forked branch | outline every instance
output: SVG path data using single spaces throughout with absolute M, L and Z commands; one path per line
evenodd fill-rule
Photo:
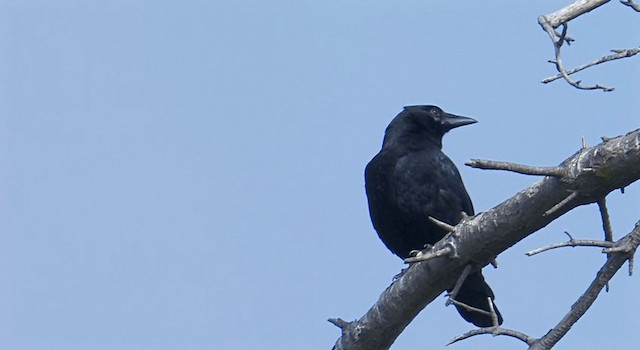
M 570 85 L 583 90 L 601 90 L 606 92 L 615 90 L 613 88 L 597 84 L 593 85 L 582 85 L 580 80 L 572 80 L 569 75 L 599 64 L 633 56 L 640 52 L 640 47 L 620 50 L 611 50 L 614 54 L 603 56 L 593 61 L 570 70 L 566 69 L 563 63 L 561 55 L 561 48 L 564 42 L 568 44 L 574 39 L 567 37 L 568 23 L 575 18 L 591 11 L 609 2 L 609 0 L 578 0 L 552 13 L 538 17 L 538 22 L 549 36 L 553 44 L 555 58 L 549 62 L 554 64 L 558 73 L 554 76 L 543 79 L 541 82 L 546 84 L 555 80 L 562 78 Z M 630 7 L 636 11 L 640 12 L 640 7 L 631 0 L 626 1 L 622 0 L 620 2 L 625 5 Z M 556 29 L 562 26 L 562 32 L 558 33 Z
M 552 348 L 586 312 L 593 303 L 601 291 L 609 281 L 627 260 L 631 259 L 640 242 L 640 221 L 638 221 L 632 231 L 618 242 L 615 245 L 618 251 L 616 254 L 611 254 L 602 268 L 598 272 L 596 277 L 581 297 L 573 305 L 570 310 L 562 319 L 559 323 L 544 336 L 530 346 L 529 350 L 547 350 Z

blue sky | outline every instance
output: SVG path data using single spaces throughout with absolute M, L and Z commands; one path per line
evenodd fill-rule
M 615 136 L 638 128 L 638 58 L 612 63 L 582 74 L 583 81 L 616 86 L 615 93 L 577 91 L 561 82 L 543 85 L 538 81 L 553 73 L 551 44 L 535 19 L 561 6 L 558 2 L 517 3 L 513 2 L 385 1 L 215 1 L 3 2 L 0 26 L 0 261 L 0 347 L 6 349 L 325 349 L 332 346 L 340 331 L 325 320 L 331 316 L 352 320 L 364 314 L 403 265 L 380 243 L 369 221 L 363 182 L 363 168 L 380 147 L 385 126 L 407 104 L 435 104 L 452 113 L 474 117 L 480 122 L 446 136 L 445 151 L 459 166 L 477 211 L 489 209 L 533 182 L 536 178 L 464 168 L 467 159 L 480 158 L 554 166 L 578 149 L 582 137 L 596 145 L 600 136 Z M 594 277 L 605 258 L 594 248 L 563 249 L 527 259 L 525 251 L 563 239 L 565 229 L 578 238 L 598 238 L 602 235 L 596 206 L 577 209 L 499 256 L 500 268 L 486 270 L 507 326 L 540 337 L 561 318 Z M 640 281 L 622 271 L 613 280 L 610 288 L 557 348 L 630 348 L 639 342 Z M 578 40 L 563 54 L 569 67 L 589 61 L 613 48 L 637 47 L 638 15 L 627 8 L 613 2 L 570 25 L 570 34 Z M 396 341 L 395 348 L 442 348 L 450 338 L 471 328 L 442 299 L 428 306 Z M 616 237 L 629 232 L 638 219 L 639 187 L 632 184 L 623 195 L 616 191 L 608 197 Z M 522 347 L 513 340 L 485 336 L 453 345 L 453 349 Z

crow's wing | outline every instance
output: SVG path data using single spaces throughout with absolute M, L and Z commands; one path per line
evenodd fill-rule
M 458 170 L 450 159 L 439 150 L 429 150 L 422 152 L 415 152 L 407 154 L 399 159 L 394 170 L 393 185 L 396 191 L 396 197 L 399 209 L 409 215 L 426 219 L 430 216 L 453 225 L 457 224 L 463 211 L 472 216 L 474 212 L 471 200 L 464 186 Z

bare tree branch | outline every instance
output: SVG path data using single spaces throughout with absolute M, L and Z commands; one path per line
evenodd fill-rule
M 482 314 L 491 316 L 491 313 L 478 308 L 473 307 L 464 303 L 458 301 L 454 299 L 449 299 L 446 304 L 447 305 L 453 304 L 474 312 Z M 490 305 L 492 304 L 491 302 Z
M 562 177 L 564 168 L 560 166 L 550 167 L 537 167 L 518 164 L 514 163 L 485 160 L 476 159 L 472 159 L 464 164 L 474 168 L 489 170 L 502 170 L 514 172 L 527 175 L 534 175 L 551 176 Z
M 340 318 L 329 318 L 328 321 L 329 322 L 333 324 L 343 330 L 343 332 L 348 329 L 350 322 L 345 321 Z
M 613 242 L 613 233 L 612 229 L 609 215 L 608 210 L 606 204 L 606 199 L 602 198 L 597 202 L 601 216 L 602 223 L 604 232 L 605 241 Z
M 526 334 L 515 330 L 498 327 L 490 327 L 488 328 L 477 328 L 463 334 L 455 337 L 449 341 L 446 345 L 450 345 L 459 341 L 469 338 L 473 336 L 485 334 L 490 334 L 494 336 L 501 335 L 509 336 L 520 340 L 524 342 L 531 347 L 537 339 L 529 336 Z
M 453 232 L 455 228 L 456 227 L 452 226 L 445 222 L 441 221 L 436 218 L 429 216 L 427 219 L 436 225 L 448 232 Z
M 569 204 L 573 201 L 578 198 L 579 193 L 576 191 L 571 191 L 571 193 L 561 201 L 548 210 L 542 215 L 547 216 L 551 216 L 555 213 L 559 211 L 565 206 Z
M 579 240 L 573 239 L 570 235 L 570 240 L 564 242 L 556 243 L 532 250 L 526 253 L 527 256 L 531 256 L 553 249 L 564 247 L 575 247 L 579 246 L 588 247 L 595 247 L 610 248 L 614 246 L 613 242 L 592 240 Z
M 602 289 L 621 267 L 624 263 L 632 257 L 640 242 L 640 221 L 638 221 L 633 231 L 619 241 L 615 247 L 624 247 L 616 254 L 612 254 L 604 265 L 597 274 L 596 278 L 560 322 L 544 336 L 529 347 L 529 350 L 547 350 L 552 348 L 586 312 L 596 299 Z
M 604 234 L 605 241 L 609 242 L 613 242 L 613 233 L 607 206 L 606 205 L 606 198 L 602 198 L 597 202 L 601 218 Z M 606 292 L 609 292 L 609 284 L 606 284 L 605 288 Z M 610 256 L 610 254 L 607 254 L 607 260 Z M 605 138 L 602 139 L 605 140 Z
M 539 19 L 539 23 L 549 34 L 553 41 L 555 54 L 555 60 L 549 62 L 554 64 L 557 70 L 567 83 L 579 89 L 586 90 L 602 90 L 606 92 L 612 91 L 615 89 L 597 84 L 585 86 L 581 85 L 581 81 L 575 81 L 570 78 L 564 66 L 561 56 L 561 47 L 565 40 L 568 27 L 567 23 L 562 23 L 563 29 L 560 37 L 556 38 L 555 28 L 548 22 L 545 16 L 541 16 Z
M 497 327 L 475 329 L 452 339 L 447 345 L 466 339 L 472 336 L 483 334 L 502 335 L 512 336 L 525 342 L 530 346 L 529 350 L 547 350 L 552 348 L 569 330 L 588 309 L 593 303 L 602 289 L 621 267 L 625 261 L 632 259 L 635 252 L 640 242 L 640 221 L 638 221 L 633 231 L 618 242 L 615 246 L 616 253 L 609 256 L 607 261 L 598 273 L 596 277 L 587 290 L 572 307 L 569 313 L 566 314 L 560 322 L 543 337 L 539 339 L 533 338 L 521 332 Z M 600 242 L 595 246 L 612 246 L 615 244 L 608 242 Z M 570 241 L 565 243 L 573 242 L 577 244 L 580 241 L 575 240 L 567 233 L 570 237 Z M 584 245 L 591 245 L 589 242 Z
M 601 57 L 589 63 L 584 64 L 566 72 L 567 76 L 578 72 L 590 67 L 607 62 L 620 59 L 631 57 L 635 55 L 640 52 L 640 47 L 636 47 L 636 48 L 616 50 L 612 50 L 614 54 L 606 56 Z M 545 84 L 549 83 L 558 79 L 563 78 L 562 72 L 554 76 L 545 78 L 541 82 Z
M 438 258 L 414 264 L 382 293 L 379 299 L 364 316 L 341 327 L 344 334 L 335 342 L 334 349 L 388 349 L 402 331 L 422 309 L 444 291 L 452 287 L 466 265 L 485 266 L 497 255 L 575 207 L 596 202 L 611 191 L 627 186 L 640 178 L 640 129 L 612 139 L 595 146 L 580 150 L 560 164 L 565 169 L 563 178 L 546 177 L 495 207 L 460 223 L 456 228 L 456 235 L 449 235 L 434 245 L 435 250 L 441 249 L 450 244 L 455 244 L 459 258 Z M 581 193 L 549 216 L 543 214 L 565 199 L 569 190 Z
M 554 46 L 555 59 L 548 62 L 554 64 L 559 73 L 554 76 L 543 79 L 541 82 L 546 84 L 555 80 L 562 78 L 570 85 L 583 90 L 601 90 L 606 92 L 615 90 L 613 88 L 597 84 L 584 86 L 580 80 L 573 80 L 568 76 L 570 75 L 596 65 L 611 61 L 633 56 L 640 52 L 640 47 L 636 48 L 620 50 L 612 50 L 615 54 L 601 57 L 591 62 L 568 71 L 564 66 L 561 55 L 561 47 L 565 41 L 568 45 L 574 39 L 567 36 L 568 23 L 575 18 L 607 3 L 610 0 L 579 0 L 567 6 L 548 15 L 543 15 L 538 17 L 538 22 L 549 36 Z M 640 7 L 633 2 L 633 0 L 620 2 L 640 12 Z M 560 34 L 555 30 L 562 25 L 562 31 Z
M 553 28 L 557 28 L 561 25 L 566 23 L 581 15 L 589 12 L 609 2 L 611 0 L 578 0 L 550 14 L 545 15 L 540 17 L 545 17 L 545 21 L 549 23 Z

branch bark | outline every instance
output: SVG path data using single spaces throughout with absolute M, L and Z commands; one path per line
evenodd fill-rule
M 342 322 L 334 320 L 342 330 L 342 336 L 335 342 L 334 349 L 388 349 L 403 330 L 422 309 L 444 291 L 452 286 L 466 265 L 471 264 L 480 267 L 487 265 L 494 257 L 575 207 L 596 202 L 615 189 L 623 188 L 640 178 L 640 129 L 608 140 L 594 147 L 581 149 L 559 165 L 564 169 L 560 176 L 546 177 L 495 207 L 468 220 L 463 221 L 456 229 L 456 235 L 450 235 L 436 244 L 433 249 L 440 249 L 452 244 L 458 252 L 458 259 L 444 258 L 433 259 L 412 265 L 404 274 L 383 292 L 379 299 L 364 316 L 354 322 Z
M 611 0 L 578 0 L 571 4 L 563 8 L 552 13 L 544 16 L 548 22 L 553 28 L 557 28 L 561 25 L 566 23 L 581 15 L 589 12 L 609 2 Z

